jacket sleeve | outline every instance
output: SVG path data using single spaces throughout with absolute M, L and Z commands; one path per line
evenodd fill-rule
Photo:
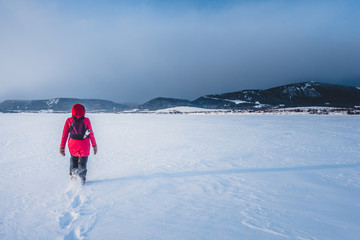
M 62 135 L 60 147 L 65 148 L 66 144 L 69 134 L 69 129 L 71 124 L 69 119 L 66 120 L 68 121 L 66 121 L 63 129 L 63 133 Z
M 91 130 L 90 135 L 89 133 L 89 138 L 91 142 L 91 146 L 95 146 L 97 145 L 96 142 L 93 130 L 91 124 L 90 119 L 88 119 L 88 124 L 87 122 L 86 128 Z

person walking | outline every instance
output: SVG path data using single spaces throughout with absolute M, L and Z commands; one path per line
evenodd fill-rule
M 68 139 L 68 146 L 70 154 L 70 171 L 71 179 L 75 179 L 79 176 L 83 185 L 86 181 L 88 156 L 90 155 L 90 146 L 92 146 L 94 154 L 96 155 L 98 149 L 93 131 L 91 124 L 90 119 L 85 117 L 85 107 L 80 104 L 75 104 L 72 108 L 72 117 L 68 118 L 65 123 L 61 140 L 60 149 L 60 154 L 65 157 L 65 146 Z

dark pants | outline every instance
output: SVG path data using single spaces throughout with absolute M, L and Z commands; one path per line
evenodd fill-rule
M 70 174 L 71 176 L 73 172 L 77 172 L 77 174 L 81 179 L 85 181 L 86 179 L 87 168 L 86 167 L 88 159 L 88 157 L 79 157 L 71 156 L 70 161 Z

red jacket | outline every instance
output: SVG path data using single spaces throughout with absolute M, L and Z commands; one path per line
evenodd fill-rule
M 69 139 L 68 145 L 69 149 L 71 155 L 77 157 L 85 157 L 90 155 L 90 142 L 92 146 L 96 146 L 96 142 L 92 128 L 90 120 L 88 118 L 84 118 L 85 129 L 90 129 L 91 131 L 89 135 L 89 136 L 82 140 L 78 140 L 70 138 L 69 137 L 69 132 L 71 124 L 75 121 L 72 117 L 66 120 L 63 131 L 60 148 L 61 147 L 65 148 L 67 140 Z M 85 108 L 80 104 L 75 104 L 72 109 L 72 116 L 74 116 L 78 118 L 84 117 L 85 115 Z

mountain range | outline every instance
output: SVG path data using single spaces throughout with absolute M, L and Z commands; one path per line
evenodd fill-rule
M 245 90 L 227 93 L 202 96 L 193 101 L 183 99 L 167 98 L 159 97 L 137 106 L 126 104 L 121 104 L 106 100 L 90 99 L 62 98 L 58 98 L 46 100 L 6 100 L 0 104 L 0 112 L 37 112 L 41 111 L 60 112 L 69 112 L 73 104 L 78 103 L 83 104 L 88 112 L 107 112 L 131 110 L 138 111 L 152 111 L 169 108 L 184 106 L 211 109 L 250 110 L 256 110 L 278 108 L 301 107 L 319 106 L 353 108 L 360 105 L 360 88 L 356 87 L 346 86 L 315 82 L 303 82 L 276 87 L 264 90 Z
M 200 97 L 193 101 L 180 99 L 164 98 L 156 98 L 138 107 L 141 110 L 150 110 L 150 111 L 181 106 L 189 106 L 210 109 L 220 109 L 249 110 L 279 108 L 300 107 L 319 106 L 352 108 L 356 106 L 360 106 L 360 88 L 347 86 L 313 82 L 305 82 L 281 86 L 264 90 L 246 90 L 221 94 L 209 95 Z
M 95 99 L 88 99 L 66 98 L 54 98 L 56 99 L 42 100 L 7 100 L 1 103 L 0 104 L 0 112 L 38 112 L 42 111 L 59 112 L 70 112 L 72 107 L 76 103 L 80 103 L 84 105 L 87 112 L 104 112 L 123 111 L 128 109 L 131 107 L 126 105 L 117 103 L 111 101 Z

